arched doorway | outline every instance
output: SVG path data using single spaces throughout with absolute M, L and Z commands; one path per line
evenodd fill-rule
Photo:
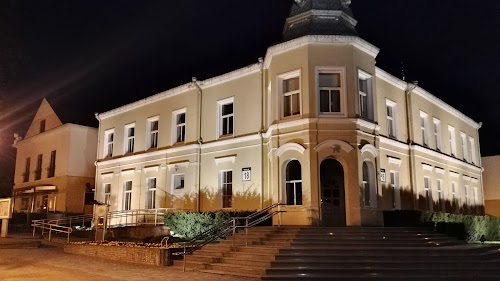
M 327 226 L 346 226 L 345 198 L 344 181 L 344 173 L 342 165 L 337 160 L 331 159 L 325 159 L 320 166 L 320 177 L 321 199 L 321 217 L 322 225 Z

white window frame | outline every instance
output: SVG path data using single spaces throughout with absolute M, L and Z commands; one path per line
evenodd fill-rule
M 398 131 L 397 124 L 397 104 L 393 101 L 386 99 L 386 114 L 387 120 L 386 118 L 387 126 L 387 133 L 388 137 L 393 138 L 397 138 Z M 394 116 L 389 116 L 388 112 L 388 108 L 391 108 L 392 114 Z M 393 133 L 392 135 L 391 133 L 391 129 Z
M 187 116 L 186 112 L 187 112 L 186 108 L 184 108 L 172 112 L 172 144 L 181 143 L 185 143 L 186 141 L 186 130 Z M 184 114 L 184 123 L 178 123 L 177 119 L 180 114 Z M 179 129 L 181 130 L 181 134 L 182 136 L 179 142 Z
M 477 162 L 477 158 L 475 144 L 475 139 L 471 137 L 469 137 L 469 146 L 471 162 L 474 164 L 478 164 Z
M 135 127 L 135 123 L 131 123 L 133 124 L 129 124 L 124 127 L 124 152 L 125 154 L 129 153 L 133 153 L 135 150 Z M 130 129 L 134 129 L 134 133 L 133 136 L 131 136 L 129 135 L 129 131 Z
M 360 116 L 369 120 L 374 120 L 373 107 L 374 109 L 373 102 L 373 82 L 372 75 L 362 70 L 358 69 L 358 98 L 359 116 Z M 361 79 L 367 82 L 367 93 L 361 91 L 359 84 Z M 363 110 L 362 105 L 362 97 L 366 98 L 366 109 Z
M 464 185 L 464 202 L 465 206 L 470 206 L 469 189 L 469 185 Z
M 436 188 L 438 196 L 438 200 L 440 208 L 443 209 L 445 200 L 444 192 L 443 187 L 443 180 L 441 179 L 437 179 L 436 186 Z
M 111 157 L 113 157 L 114 147 L 115 134 L 115 130 L 113 129 L 109 129 L 104 132 L 104 148 L 103 152 L 104 158 Z M 112 135 L 112 139 L 110 142 L 110 135 Z
M 422 139 L 422 145 L 428 147 L 429 147 L 428 128 L 428 114 L 422 111 L 420 111 L 420 124 Z M 422 123 L 423 120 L 423 125 Z
M 441 123 L 440 119 L 436 118 L 433 118 L 433 133 L 435 145 L 437 150 L 441 151 L 442 150 Z
M 124 181 L 123 186 L 123 201 L 122 208 L 124 211 L 133 209 L 132 208 L 132 200 L 133 182 L 129 180 L 128 181 Z M 127 189 L 129 182 L 130 184 L 130 189 Z
M 317 110 L 319 117 L 330 117 L 334 116 L 339 117 L 347 117 L 347 111 L 346 106 L 347 108 L 346 79 L 346 69 L 343 67 L 316 67 L 316 88 Z M 321 112 L 321 101 L 320 97 L 319 76 L 322 73 L 329 74 L 327 73 L 336 74 L 340 74 L 340 79 L 341 87 L 329 87 L 324 89 L 331 90 L 340 90 L 340 112 Z
M 431 178 L 427 176 L 424 176 L 424 188 L 425 196 L 427 204 L 427 208 L 430 210 L 432 210 L 432 205 L 433 201 L 432 194 L 432 185 Z
M 456 142 L 456 132 L 454 127 L 449 125 L 448 128 L 448 135 L 450 150 L 450 155 L 457 157 Z
M 178 174 L 173 174 L 171 178 L 172 179 L 171 181 L 172 189 L 174 192 L 183 191 L 185 188 L 185 175 L 184 173 L 180 173 Z M 177 182 L 176 183 L 178 177 L 182 177 L 183 178 L 181 182 L 182 182 L 182 187 L 180 188 L 176 185 L 178 185 Z
M 468 143 L 467 136 L 464 132 L 460 132 L 461 141 L 462 151 L 463 160 L 469 162 L 468 149 Z
M 303 111 L 302 106 L 302 96 L 301 98 L 302 89 L 301 70 L 299 69 L 293 71 L 278 75 L 277 78 L 277 83 L 279 96 L 280 112 L 280 118 L 282 119 L 293 118 L 299 116 L 301 116 Z M 284 100 L 286 96 L 292 96 L 297 94 L 299 98 L 299 114 L 293 114 L 289 116 L 285 116 L 285 109 L 284 104 L 285 104 Z M 283 84 L 285 80 L 293 79 L 294 78 L 298 78 L 299 82 L 299 89 L 291 92 L 284 93 Z M 292 102 L 290 103 L 292 107 L 293 108 Z
M 391 206 L 395 209 L 401 209 L 400 190 L 399 175 L 399 171 L 394 170 L 390 170 L 389 173 L 389 186 L 391 187 L 392 191 L 393 203 L 392 201 L 393 206 Z
M 145 208 L 148 209 L 156 209 L 156 204 L 157 182 L 157 178 L 155 177 L 148 177 L 146 180 L 146 203 Z
M 146 150 L 158 148 L 159 136 L 159 130 L 160 126 L 159 121 L 159 116 L 155 116 L 147 119 L 147 125 L 146 144 Z M 158 129 L 156 130 L 151 130 L 151 126 L 153 122 L 158 122 Z M 155 142 L 157 143 L 153 143 L 153 137 L 155 134 Z
M 478 195 L 478 188 L 476 187 L 472 187 L 473 197 L 473 202 L 474 206 L 478 206 L 479 205 L 478 202 L 479 204 Z
M 232 97 L 221 100 L 220 99 L 217 103 L 217 135 L 219 138 L 222 137 L 234 136 L 235 130 L 235 109 L 234 96 Z M 223 129 L 224 119 L 226 118 L 232 118 L 233 121 L 232 132 L 227 134 L 223 134 Z M 232 114 L 222 115 L 223 111 L 223 106 L 228 104 L 232 104 L 233 106 L 233 110 Z
M 459 202 L 458 184 L 457 182 L 451 182 L 451 200 L 452 206 L 453 204 L 455 208 L 458 208 Z
M 225 209 L 233 208 L 233 202 L 234 192 L 233 188 L 234 182 L 234 175 L 233 170 L 221 170 L 219 173 L 219 179 L 220 177 L 219 183 L 219 187 L 221 191 L 221 200 L 222 198 L 221 206 L 224 210 Z M 231 187 L 231 193 L 230 195 L 226 194 L 224 194 L 224 187 L 226 187 L 230 185 Z M 231 182 L 225 182 L 226 176 L 225 176 L 227 172 L 231 172 Z M 230 206 L 226 206 L 224 205 L 225 199 L 225 197 L 230 197 Z
M 111 183 L 105 183 L 103 184 L 104 198 L 104 203 L 108 205 L 108 206 L 111 205 Z

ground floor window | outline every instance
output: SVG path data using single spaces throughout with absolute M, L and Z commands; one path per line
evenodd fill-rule
M 146 209 L 155 209 L 156 207 L 156 189 L 157 191 L 156 184 L 156 178 L 148 178 L 147 180 L 147 184 Z
M 111 201 L 111 184 L 108 183 L 104 185 L 104 195 L 105 193 L 104 202 L 105 204 L 110 205 Z
M 228 171 L 222 171 L 221 174 L 221 181 L 222 203 L 222 208 L 231 208 L 232 206 L 232 199 L 233 195 L 232 188 L 232 171 L 230 170 Z
M 286 179 L 285 183 L 286 195 L 286 205 L 302 205 L 302 187 L 301 166 L 299 160 L 292 160 L 287 164 L 286 171 Z
M 132 198 L 132 181 L 126 181 L 124 184 L 124 195 L 123 210 L 131 210 Z

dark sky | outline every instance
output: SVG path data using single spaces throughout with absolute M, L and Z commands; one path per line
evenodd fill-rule
M 184 0 L 180 1 L 108 0 L 0 0 L 0 195 L 3 187 L 12 187 L 15 152 L 11 147 L 14 132 L 24 135 L 43 97 L 47 97 L 63 121 L 98 127 L 93 112 L 103 112 L 190 81 L 193 76 L 203 79 L 214 76 L 254 63 L 265 54 L 267 47 L 280 42 L 284 22 L 293 0 Z M 419 85 L 475 120 L 484 124 L 480 131 L 482 156 L 500 154 L 500 148 L 496 143 L 496 129 L 500 121 L 499 98 L 497 67 L 500 63 L 500 0 L 471 1 L 459 0 L 353 0 L 351 6 L 358 23 L 357 29 L 361 37 L 381 49 L 377 62 L 378 66 L 394 75 L 401 77 L 401 61 L 404 61 L 407 80 L 419 80 Z

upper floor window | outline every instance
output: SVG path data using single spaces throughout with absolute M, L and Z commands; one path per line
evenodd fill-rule
M 320 108 L 320 113 L 341 113 L 341 97 L 342 85 L 341 72 L 329 71 L 321 71 L 318 75 L 319 90 Z
M 392 101 L 388 100 L 386 100 L 387 124 L 387 128 L 388 136 L 392 138 L 396 138 L 397 133 L 396 132 L 396 126 L 397 122 L 396 115 L 396 105 L 397 104 Z
M 219 101 L 218 103 L 219 117 L 219 136 L 228 136 L 233 135 L 234 129 L 234 98 L 232 97 L 227 99 Z
M 27 158 L 25 164 L 25 171 L 23 175 L 23 182 L 27 182 L 29 181 L 30 169 L 30 159 L 32 158 Z
M 46 126 L 46 121 L 45 119 L 40 121 L 39 133 L 41 133 L 45 132 Z
M 148 125 L 147 130 L 148 128 L 148 140 L 147 145 L 148 145 L 147 149 L 156 148 L 158 147 L 158 137 L 159 121 L 159 117 L 155 117 L 148 119 Z
M 187 110 L 184 109 L 173 112 L 174 128 L 173 133 L 174 131 L 173 143 L 180 143 L 185 142 L 186 130 L 186 111 Z
M 457 156 L 456 149 L 456 137 L 455 128 L 451 126 L 448 126 L 449 144 L 450 150 L 450 154 L 453 156 Z
M 434 140 L 436 147 L 437 150 L 441 150 L 442 149 L 441 136 L 441 123 L 439 119 L 435 118 L 433 118 L 433 130 Z
M 372 102 L 372 76 L 364 71 L 358 70 L 358 82 L 359 104 L 359 113 L 361 117 L 372 120 L 373 119 Z
M 471 160 L 473 164 L 477 164 L 477 157 L 476 153 L 475 144 L 474 138 L 470 137 L 469 138 L 469 149 L 471 157 Z
M 113 156 L 114 140 L 114 130 L 109 130 L 105 132 L 105 136 L 104 151 L 104 156 L 107 157 L 111 157 Z
M 48 178 L 51 178 L 55 176 L 56 157 L 56 151 L 51 151 L 51 155 L 50 162 L 48 170 Z
M 174 190 L 179 190 L 184 189 L 184 182 L 185 184 L 184 178 L 184 174 L 173 175 L 173 180 Z
M 41 154 L 39 154 L 37 160 L 37 167 L 35 171 L 35 180 L 39 180 L 41 179 L 42 169 L 43 155 Z
M 298 115 L 300 115 L 301 111 L 301 100 L 300 96 L 301 92 L 300 77 L 300 71 L 295 71 L 290 73 L 279 76 L 279 80 L 280 90 L 282 97 L 282 107 L 283 117 L 288 117 Z
M 125 127 L 125 153 L 132 153 L 134 152 L 135 142 L 135 124 L 131 124 L 126 126 Z
M 428 128 L 427 121 L 428 116 L 426 112 L 420 111 L 420 123 L 422 139 L 422 143 L 424 146 L 428 146 L 428 140 L 427 131 L 428 133 L 427 126 Z
M 461 138 L 462 152 L 463 158 L 465 161 L 469 161 L 468 153 L 467 142 L 467 137 L 465 133 L 461 132 L 460 134 Z

